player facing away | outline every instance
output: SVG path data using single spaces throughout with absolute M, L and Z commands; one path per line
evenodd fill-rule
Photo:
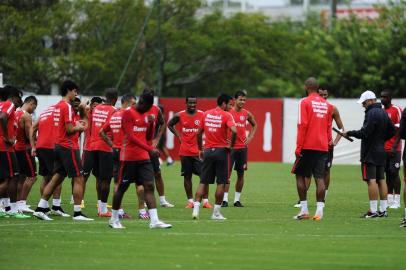
M 151 162 L 150 156 L 157 156 L 159 153 L 157 149 L 147 143 L 148 139 L 152 138 L 153 126 L 154 122 L 148 119 L 148 112 L 152 106 L 154 98 L 151 93 L 143 93 L 140 97 L 138 103 L 134 106 L 129 107 L 123 112 L 122 119 L 122 127 L 124 136 L 120 156 L 120 169 L 119 174 L 118 187 L 114 194 L 113 200 L 112 215 L 109 221 L 109 227 L 116 229 L 120 229 L 124 228 L 119 220 L 119 210 L 121 206 L 123 196 L 131 183 L 135 183 L 144 187 L 144 194 L 150 217 L 150 229 L 161 228 L 170 228 L 171 224 L 166 224 L 159 220 L 156 205 L 154 194 L 154 173 Z
M 227 219 L 220 213 L 221 205 L 223 199 L 225 187 L 229 180 L 230 164 L 230 151 L 234 146 L 237 132 L 234 120 L 229 111 L 232 105 L 232 97 L 226 94 L 221 94 L 217 99 L 217 107 L 205 112 L 203 118 L 203 126 L 199 129 L 197 137 L 199 150 L 203 151 L 203 144 L 202 140 L 203 132 L 205 135 L 205 141 L 203 157 L 202 171 L 200 177 L 200 183 L 196 192 L 194 206 L 192 214 L 192 219 L 197 219 L 199 216 L 200 204 L 209 184 L 214 184 L 216 179 L 217 185 L 215 196 L 215 203 L 211 219 L 216 220 L 222 220 Z M 231 138 L 227 137 L 229 132 L 231 132 Z
M 169 120 L 168 125 L 169 130 L 171 131 L 180 142 L 179 155 L 181 159 L 181 174 L 184 178 L 184 188 L 188 202 L 185 208 L 194 208 L 192 176 L 194 174 L 200 177 L 201 171 L 202 161 L 200 158 L 201 155 L 197 143 L 197 133 L 202 126 L 203 120 L 204 112 L 196 109 L 197 105 L 197 98 L 194 96 L 188 96 L 186 99 L 186 109 L 174 114 L 173 118 Z M 212 208 L 212 206 L 208 200 L 208 189 L 203 196 L 203 208 Z M 179 125 L 180 131 L 176 129 L 175 125 Z
M 15 151 L 20 170 L 17 203 L 19 209 L 23 212 L 33 213 L 34 211 L 27 206 L 26 200 L 31 189 L 36 180 L 36 166 L 35 157 L 31 155 L 30 135 L 30 131 L 32 124 L 32 118 L 31 116 L 34 112 L 37 106 L 37 99 L 33 96 L 27 96 L 25 99 L 21 108 L 17 109 L 16 113 L 16 123 L 17 127 L 16 132 L 16 142 L 14 146 Z
M 294 216 L 294 219 L 301 220 L 310 218 L 307 201 L 307 193 L 306 178 L 314 177 L 316 182 L 316 191 L 317 209 L 315 214 L 312 219 L 318 221 L 323 218 L 323 214 L 325 191 L 325 186 L 324 182 L 325 174 L 325 168 L 327 160 L 329 145 L 329 140 L 332 136 L 332 109 L 328 104 L 325 99 L 320 96 L 317 92 L 319 86 L 316 78 L 310 77 L 305 82 L 305 89 L 308 96 L 300 100 L 299 105 L 299 111 L 297 129 L 297 140 L 295 153 L 296 159 L 291 172 L 296 175 L 297 189 L 300 201 L 301 209 L 298 215 Z
M 246 91 L 237 91 L 234 96 L 234 106 L 229 111 L 235 121 L 237 132 L 236 142 L 231 153 L 231 158 L 230 175 L 233 167 L 237 174 L 237 180 L 235 186 L 234 207 L 244 207 L 240 200 L 241 193 L 244 185 L 244 173 L 247 168 L 248 145 L 252 141 L 257 129 L 257 124 L 252 113 L 245 109 L 244 108 L 247 99 L 247 95 Z M 230 186 L 228 182 L 225 187 L 225 191 L 223 200 L 222 207 L 228 207 L 228 194 Z M 248 122 L 252 128 L 247 136 L 248 126 Z
M 74 211 L 73 220 L 82 221 L 86 221 L 93 220 L 82 214 L 80 205 L 83 197 L 84 181 L 80 158 L 79 149 L 74 142 L 76 133 L 84 131 L 85 127 L 82 123 L 78 122 L 74 126 L 74 112 L 70 103 L 73 102 L 77 94 L 78 87 L 73 81 L 67 80 L 61 84 L 61 90 L 62 100 L 55 105 L 53 116 L 58 131 L 55 147 L 54 175 L 44 189 L 41 198 L 33 215 L 42 220 L 53 220 L 46 214 L 48 206 L 48 200 L 54 191 L 63 181 L 66 176 L 70 177 L 74 183 L 73 193 L 74 201 Z
M 363 93 L 357 103 L 361 104 L 365 109 L 365 118 L 362 128 L 359 130 L 348 131 L 345 135 L 361 139 L 361 160 L 362 178 L 367 183 L 370 207 L 367 213 L 363 214 L 360 218 L 366 218 L 387 217 L 387 187 L 384 174 L 385 158 L 384 142 L 394 136 L 396 132 L 393 124 L 386 112 L 382 109 L 382 105 L 376 102 L 376 97 L 374 93 L 368 90 Z M 378 196 L 380 199 L 380 210 L 377 209 L 378 201 Z
M 397 134 L 386 141 L 384 147 L 386 156 L 385 169 L 386 177 L 386 181 L 388 189 L 388 207 L 392 209 L 400 208 L 400 195 L 401 185 L 399 173 L 401 160 L 401 144 L 399 140 L 397 140 Z M 384 108 L 395 127 L 398 133 L 399 126 L 402 113 L 402 109 L 398 106 L 392 104 L 392 92 L 387 89 L 381 92 L 381 102 Z
M 15 142 L 15 110 L 20 106 L 22 102 L 21 100 L 22 92 L 14 87 L 8 85 L 0 89 L 0 167 L 0 199 L 5 207 L 4 211 L 0 209 L 0 217 L 10 216 L 16 218 L 25 218 L 29 217 L 18 210 L 17 203 L 17 192 L 19 169 L 13 146 Z

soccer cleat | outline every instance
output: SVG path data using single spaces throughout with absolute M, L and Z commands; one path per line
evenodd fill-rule
M 361 218 L 365 218 L 367 219 L 371 218 L 375 218 L 379 217 L 378 213 L 374 212 L 376 213 L 373 213 L 369 211 L 368 212 L 362 215 Z
M 296 208 L 300 208 L 301 206 L 300 201 L 299 201 L 293 206 Z
M 146 220 L 150 219 L 150 217 L 148 213 L 149 212 L 145 212 L 143 213 L 139 212 L 138 217 L 140 218 L 138 219 Z
M 212 209 L 213 207 L 209 202 L 205 202 L 203 205 L 203 208 Z
M 128 214 L 124 212 L 125 213 L 119 213 L 119 219 L 131 219 L 131 216 Z
M 2 208 L 0 208 L 0 218 L 5 217 L 3 218 L 8 218 L 9 217 L 5 210 Z
M 400 204 L 396 202 L 395 202 L 388 207 L 391 209 L 396 209 L 400 208 Z
M 406 227 L 406 216 L 402 221 L 400 225 L 400 227 Z
M 166 201 L 163 203 L 161 203 L 161 206 L 165 208 L 173 208 L 174 206 L 174 205 Z
M 235 203 L 234 201 L 234 207 L 244 207 L 241 203 L 240 201 L 236 201 Z
M 93 221 L 94 219 L 89 218 L 80 212 L 78 212 L 74 214 L 73 219 L 75 221 Z
M 215 214 L 213 213 L 211 217 L 212 220 L 225 220 L 228 218 L 226 218 L 220 213 Z
M 31 216 L 27 215 L 26 215 L 23 213 L 19 211 L 15 212 L 9 212 L 7 213 L 9 217 L 13 218 L 22 219 L 31 218 Z
M 315 217 L 314 215 L 312 219 L 315 221 L 321 221 L 322 220 L 322 216 L 318 215 L 315 215 Z
M 31 209 L 26 205 L 21 206 L 19 207 L 19 211 L 21 211 L 27 213 L 34 213 L 35 211 Z
M 53 206 L 51 212 L 51 214 L 58 216 L 65 217 L 70 217 L 70 215 L 64 212 L 64 210 L 59 206 Z
M 161 229 L 171 228 L 172 226 L 171 224 L 167 224 L 161 221 L 159 221 L 155 223 L 150 223 L 149 225 L 150 229 L 154 229 L 163 228 Z
M 298 220 L 306 220 L 310 219 L 310 217 L 308 213 L 299 213 L 299 214 L 293 217 L 293 219 Z
M 388 215 L 387 211 L 381 211 L 383 212 L 379 211 L 378 212 L 378 217 L 388 217 Z
M 125 229 L 125 227 L 121 224 L 119 220 L 114 220 L 116 221 L 109 220 L 109 224 L 108 222 L 110 228 L 115 229 Z
M 54 220 L 49 217 L 48 216 L 46 213 L 38 211 L 37 211 L 33 213 L 33 216 L 37 217 L 39 219 L 47 221 L 51 221 Z
M 190 209 L 194 207 L 194 203 L 192 202 L 188 202 L 186 206 L 185 207 L 185 208 L 189 208 Z
M 223 201 L 221 205 L 221 207 L 228 207 L 228 202 L 227 201 Z
M 112 213 L 108 211 L 109 212 L 103 213 L 98 212 L 100 213 L 98 213 L 98 217 L 109 217 L 110 218 L 112 214 Z

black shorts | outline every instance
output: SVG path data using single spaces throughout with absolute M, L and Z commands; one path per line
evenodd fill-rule
M 2 151 L 0 153 L 0 180 L 3 180 L 12 178 L 18 175 L 19 175 L 19 168 L 16 156 L 14 152 Z
M 326 166 L 326 170 L 327 170 L 331 169 L 334 155 L 334 148 L 330 149 L 329 148 L 327 159 Z
M 154 173 L 155 174 L 160 172 L 161 171 L 160 166 L 159 157 L 155 156 L 150 156 L 150 161 L 151 161 Z
M 59 174 L 65 177 L 69 175 L 69 178 L 78 177 L 83 174 L 82 166 L 81 165 L 80 154 L 79 150 L 75 149 L 67 148 L 56 144 L 55 149 L 54 172 Z
M 230 171 L 232 168 L 239 173 L 243 173 L 246 169 L 247 171 L 247 148 L 244 148 L 240 149 L 234 149 L 231 153 L 231 162 Z
M 385 172 L 388 174 L 395 174 L 399 173 L 401 160 L 401 152 L 396 152 L 394 156 L 391 156 L 390 153 L 386 152 L 385 163 Z
M 103 179 L 111 179 L 113 175 L 113 153 L 103 151 L 96 150 L 92 151 L 87 151 L 83 155 L 86 157 L 86 161 L 84 161 L 84 176 L 88 176 L 91 171 L 96 178 L 103 177 Z
M 36 151 L 38 160 L 39 160 L 39 175 L 46 177 L 48 176 L 52 176 L 54 170 L 54 166 L 55 154 L 54 149 L 40 148 L 39 147 Z
M 385 179 L 384 172 L 384 166 L 377 166 L 373 164 L 367 163 L 362 163 L 361 165 L 362 175 L 362 179 L 365 181 L 367 181 L 371 179 L 379 180 L 383 180 Z
M 85 150 L 84 150 L 82 154 L 82 159 L 83 175 L 86 177 L 88 177 L 92 171 L 94 166 L 94 158 L 93 151 Z
M 302 151 L 299 157 L 297 157 L 291 172 L 294 174 L 306 177 L 311 177 L 312 175 L 316 178 L 325 178 L 326 165 L 328 156 L 327 152 L 318 151 L 314 150 L 302 150 Z
M 205 184 L 213 184 L 217 179 L 217 184 L 225 184 L 229 183 L 230 161 L 230 153 L 229 149 L 225 148 L 210 148 L 204 150 L 203 156 L 202 171 L 200 177 L 200 183 Z
M 31 149 L 26 149 L 28 150 L 16 151 L 18 150 L 15 151 L 18 163 L 20 170 L 20 175 L 24 175 L 27 177 L 35 177 L 36 175 L 36 164 L 35 159 L 31 154 Z
M 113 172 L 114 182 L 116 183 L 118 182 L 118 178 L 120 165 L 120 149 L 118 148 L 113 148 Z
M 181 156 L 181 176 L 192 176 L 192 174 L 194 174 L 200 176 L 201 172 L 202 162 L 199 158 L 198 156 Z
M 147 182 L 154 182 L 154 173 L 151 162 L 148 160 L 144 161 L 121 161 L 120 165 L 119 174 L 119 178 L 118 182 L 120 185 L 123 184 L 135 183 L 137 185 L 142 185 Z

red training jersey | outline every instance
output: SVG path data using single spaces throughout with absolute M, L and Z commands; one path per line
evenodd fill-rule
M 24 110 L 20 109 L 18 109 L 15 113 L 16 131 L 16 142 L 14 146 L 15 150 L 20 151 L 25 150 L 30 148 L 30 145 L 29 138 L 27 138 L 25 130 L 25 126 L 21 127 L 20 122 L 20 121 L 22 117 L 26 112 Z
M 73 134 L 72 143 L 73 141 L 73 146 L 72 148 L 76 150 L 79 150 L 79 140 L 80 132 L 77 132 Z M 74 126 L 76 126 L 76 125 L 81 119 L 80 115 L 78 113 L 74 115 Z
M 96 150 L 107 152 L 112 152 L 112 148 L 103 140 L 99 133 L 100 129 L 109 121 L 112 115 L 116 110 L 113 106 L 105 104 L 99 104 L 93 109 L 92 114 L 91 138 L 91 150 L 95 151 Z M 111 131 L 107 134 L 111 139 Z
M 112 136 L 113 148 L 120 149 L 121 149 L 122 145 L 123 138 L 123 134 L 121 126 L 123 111 L 124 113 L 124 109 L 120 109 L 114 113 L 113 114 L 108 122 L 102 127 L 104 132 L 108 132 L 111 131 Z
M 395 127 L 399 128 L 400 124 L 400 121 L 402 113 L 402 109 L 399 107 L 395 105 L 391 104 L 391 106 L 387 109 L 385 109 L 388 115 Z M 396 135 L 394 136 L 385 142 L 384 147 L 384 148 L 386 152 L 390 152 L 396 140 Z M 400 152 L 402 143 L 400 141 L 399 143 L 396 150 L 396 151 Z
M 179 156 L 199 156 L 199 151 L 197 141 L 197 135 L 199 130 L 202 126 L 204 113 L 203 111 L 198 110 L 192 115 L 188 114 L 186 110 L 178 112 L 180 119 L 179 123 L 181 127 L 180 137 L 181 135 L 180 141 L 181 140 L 179 152 Z
M 332 138 L 332 106 L 328 105 L 327 101 L 316 93 L 311 93 L 308 97 L 301 99 L 299 103 L 299 111 L 297 129 L 297 144 L 295 154 L 299 155 L 302 150 L 315 150 L 325 152 L 329 151 L 328 150 L 329 139 Z
M 36 146 L 37 150 L 39 148 L 54 149 L 57 134 L 58 130 L 56 128 L 54 119 L 53 115 L 55 108 L 55 106 L 49 106 L 45 111 L 40 114 L 38 122 L 38 130 Z
M 53 112 L 54 124 L 56 127 L 57 132 L 57 136 L 55 144 L 59 145 L 63 147 L 73 149 L 74 145 L 75 134 L 67 134 L 66 128 L 66 124 L 71 123 L 75 127 L 74 117 L 74 113 L 72 108 L 70 104 L 64 100 L 62 100 L 55 105 L 54 114 Z
M 154 117 L 154 122 L 152 128 L 153 128 L 152 132 L 153 136 L 152 137 L 148 142 L 149 145 L 152 145 L 152 141 L 155 135 L 159 112 L 160 112 L 160 108 L 156 105 L 152 105 L 151 109 L 145 114 L 149 115 L 153 115 Z
M 14 138 L 15 134 L 15 107 L 13 103 L 9 101 L 2 101 L 4 102 L 0 102 L 0 112 L 5 113 L 7 116 L 7 129 L 8 137 L 10 138 Z M 4 129 L 0 128 L 0 151 L 8 151 L 13 152 L 14 148 L 9 146 L 5 143 L 3 130 Z
M 233 107 L 229 112 L 233 117 L 236 127 L 237 131 L 237 135 L 234 147 L 236 149 L 242 149 L 247 147 L 245 144 L 246 138 L 247 138 L 246 134 L 247 128 L 247 121 L 249 113 L 249 111 L 242 109 L 238 113 Z
M 148 123 L 147 113 L 142 114 L 132 107 L 130 107 L 123 111 L 122 118 L 123 141 L 120 156 L 120 161 L 141 161 L 150 159 L 149 155 L 149 151 L 155 149 L 147 144 L 147 133 L 151 131 L 147 130 L 150 128 L 150 123 Z
M 205 148 L 223 148 L 229 145 L 227 138 L 228 130 L 231 127 L 236 125 L 231 114 L 225 111 L 218 107 L 209 110 L 204 113 L 204 127 L 203 127 L 206 138 L 205 139 Z

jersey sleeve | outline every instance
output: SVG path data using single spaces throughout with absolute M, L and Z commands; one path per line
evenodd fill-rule
M 62 120 L 64 124 L 71 123 L 73 122 L 73 116 L 72 109 L 71 105 L 67 104 L 63 105 L 65 106 L 61 106 L 61 110 L 62 110 L 61 114 Z
M 231 127 L 235 126 L 235 122 L 233 117 L 230 113 L 226 113 L 226 118 L 225 120 L 227 127 Z

